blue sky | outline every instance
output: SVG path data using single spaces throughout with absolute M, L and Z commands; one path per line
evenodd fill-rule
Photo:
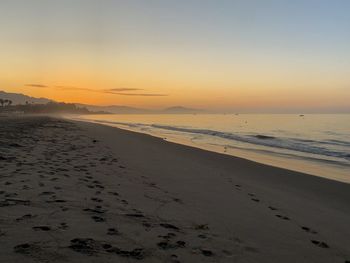
M 122 1 L 103 0 L 99 1 L 85 0 L 1 0 L 0 8 L 1 53 L 9 60 L 13 58 L 9 64 L 6 59 L 0 64 L 0 68 L 5 68 L 6 64 L 23 72 L 37 69 L 37 73 L 23 74 L 23 83 L 26 76 L 31 81 L 44 81 L 57 83 L 60 74 L 64 74 L 63 59 L 75 61 L 81 85 L 85 85 L 81 79 L 86 75 L 96 74 L 96 86 L 88 88 L 98 88 L 98 80 L 102 85 L 115 86 L 126 85 L 134 88 L 142 82 L 142 88 L 151 86 L 158 91 L 174 94 L 181 104 L 180 90 L 192 89 L 191 96 L 198 87 L 203 87 L 203 91 L 209 95 L 215 89 L 230 96 L 237 93 L 239 89 L 275 92 L 278 98 L 289 94 L 283 89 L 288 89 L 293 98 L 293 84 L 297 93 L 302 89 L 323 90 L 325 94 L 332 94 L 333 106 L 346 104 L 343 96 L 349 96 L 350 54 L 350 1 L 340 0 L 331 1 L 319 0 L 297 1 L 285 0 L 248 0 L 244 1 L 208 0 L 168 1 L 164 0 Z M 119 74 L 131 78 L 139 79 L 139 83 L 119 77 L 113 81 L 110 67 L 118 69 Z M 54 69 L 57 74 L 52 76 L 51 80 L 39 76 L 44 73 L 42 67 Z M 0 83 L 7 84 L 11 82 L 21 82 L 9 73 L 7 78 Z M 198 105 L 208 103 L 204 98 Z M 34 62 L 30 66 L 30 61 L 35 59 L 41 63 Z M 145 72 L 153 77 L 147 80 Z M 224 101 L 225 107 L 229 107 L 229 101 Z M 64 80 L 64 84 L 70 85 L 69 80 Z M 276 86 L 275 90 L 269 91 L 271 86 Z M 79 65 L 78 61 L 84 61 L 84 65 Z M 165 68 L 171 73 L 161 72 Z M 192 69 L 192 76 L 187 72 Z M 150 104 L 158 102 L 150 100 Z M 253 84 L 251 79 L 256 79 Z

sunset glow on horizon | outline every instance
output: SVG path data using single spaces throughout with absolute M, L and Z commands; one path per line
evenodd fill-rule
M 269 109 L 277 112 L 289 109 L 323 109 L 330 112 L 350 110 L 350 1 L 341 0 L 299 1 L 225 1 L 156 1 L 102 1 L 80 0 L 71 1 L 17 0 L 5 0 L 0 2 L 0 29 L 2 33 L 0 45 L 0 90 L 21 93 L 36 97 L 44 97 L 59 101 L 103 105 L 124 105 L 147 108 L 159 108 L 177 105 L 214 110 L 256 110 Z

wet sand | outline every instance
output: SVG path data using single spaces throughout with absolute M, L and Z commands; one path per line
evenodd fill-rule
M 350 204 L 350 185 L 260 164 L 242 159 L 167 142 L 161 139 L 101 125 L 46 117 L 0 117 L 0 262 L 261 262 L 349 262 L 350 258 Z

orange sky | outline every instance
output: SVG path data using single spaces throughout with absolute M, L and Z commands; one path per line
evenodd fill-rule
M 201 6 L 195 1 L 189 1 L 184 10 L 185 2 L 166 4 L 156 1 L 152 5 L 141 2 L 137 5 L 120 1 L 97 6 L 95 1 L 84 2 L 84 7 L 69 1 L 51 4 L 28 0 L 19 4 L 8 2 L 0 3 L 0 28 L 2 35 L 0 46 L 0 90 L 18 92 L 37 97 L 45 97 L 59 101 L 105 105 L 110 104 L 152 108 L 180 105 L 190 107 L 218 109 L 257 108 L 336 108 L 349 107 L 350 95 L 350 49 L 346 42 L 350 40 L 346 25 L 349 21 L 341 21 L 345 31 L 334 19 L 342 19 L 342 9 L 331 9 L 326 5 L 311 14 L 312 9 L 307 5 L 291 5 L 287 8 L 275 2 L 268 11 L 258 3 L 248 6 L 243 2 L 234 6 L 226 1 Z M 266 19 L 266 12 L 280 12 L 271 19 Z M 256 16 L 254 21 L 247 20 L 253 10 Z M 297 16 L 301 24 L 296 24 L 292 15 L 294 11 Z M 331 35 L 333 41 L 327 41 Z M 321 17 L 326 14 L 331 17 Z

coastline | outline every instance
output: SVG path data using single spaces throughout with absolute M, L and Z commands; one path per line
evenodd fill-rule
M 87 262 L 130 262 L 142 256 L 144 262 L 344 262 L 350 258 L 348 223 L 350 219 L 350 185 L 332 180 L 274 167 L 235 157 L 169 142 L 155 137 L 99 124 L 42 117 L 25 117 L 20 124 L 14 120 L 7 130 L 11 125 L 23 125 L 27 141 L 36 135 L 35 143 L 27 142 L 29 151 L 30 166 L 18 165 L 19 161 L 0 160 L 4 175 L 0 176 L 1 183 L 7 193 L 17 193 L 16 197 L 5 197 L 0 195 L 2 202 L 1 210 L 0 243 L 6 252 L 0 257 L 0 261 L 13 262 L 20 259 L 29 262 L 46 260 L 76 262 L 83 260 Z M 35 211 L 37 216 L 18 223 L 17 219 L 23 213 L 20 209 Z M 30 231 L 44 222 L 51 227 L 49 231 Z M 58 228 L 59 219 L 66 220 L 67 231 Z M 112 227 L 119 231 L 119 235 L 105 235 Z M 12 205 L 10 199 L 31 201 L 29 205 L 18 202 Z M 23 149 L 14 147 L 11 151 L 20 155 L 24 154 Z M 85 250 L 75 250 L 74 238 Z M 29 243 L 29 248 L 17 247 L 21 241 Z M 30 188 L 20 190 L 17 184 L 24 184 Z M 43 192 L 56 192 L 48 195 L 48 199 L 43 199 Z M 115 249 L 113 253 L 104 248 L 105 244 Z M 44 150 L 43 160 L 36 160 Z M 96 222 L 94 218 L 101 217 L 104 221 Z M 81 238 L 93 239 L 84 243 Z M 116 246 L 125 253 L 117 253 Z M 74 164 L 70 164 L 68 159 L 76 160 Z M 55 218 L 49 217 L 50 213 L 55 213 Z M 25 144 L 21 138 L 17 144 Z M 30 126 L 34 133 L 28 132 Z
M 299 172 L 318 176 L 343 182 L 350 183 L 348 172 L 350 168 L 348 161 L 339 155 L 346 155 L 346 149 L 341 147 L 347 147 L 348 143 L 344 140 L 344 145 L 340 147 L 341 131 L 336 131 L 337 136 L 328 136 L 325 127 L 333 121 L 319 116 L 308 120 L 315 127 L 307 129 L 314 131 L 300 131 L 298 125 L 301 120 L 293 115 L 280 116 L 276 118 L 271 115 L 261 118 L 256 115 L 245 115 L 250 117 L 239 118 L 235 116 L 233 125 L 238 131 L 223 123 L 231 123 L 232 119 L 226 115 L 220 116 L 214 120 L 212 115 L 188 116 L 184 120 L 178 115 L 160 116 L 154 117 L 137 115 L 130 117 L 126 115 L 116 116 L 110 115 L 108 116 L 89 116 L 71 117 L 72 119 L 97 123 L 154 136 L 172 142 L 242 158 L 269 165 Z M 289 120 L 292 126 L 281 131 L 279 125 Z M 263 124 L 267 122 L 268 129 L 257 127 L 257 123 Z M 269 122 L 269 118 L 275 118 L 274 126 Z M 249 129 L 245 124 L 246 120 L 249 124 Z M 316 126 L 315 119 L 320 120 Z

